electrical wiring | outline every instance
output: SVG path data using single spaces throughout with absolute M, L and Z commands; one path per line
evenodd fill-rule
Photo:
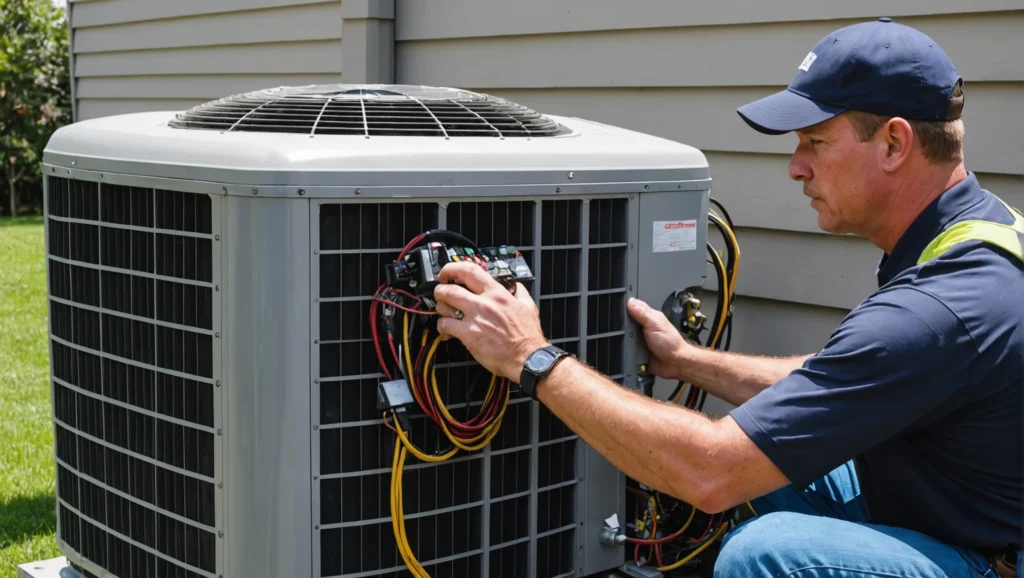
M 384 283 L 377 289 L 370 302 L 370 327 L 377 360 L 388 382 L 403 378 L 412 396 L 409 419 L 423 419 L 437 427 L 448 445 L 431 453 L 417 446 L 411 439 L 411 428 L 407 421 L 404 407 L 391 407 L 384 410 L 383 421 L 385 426 L 396 434 L 392 467 L 390 503 L 393 531 L 402 560 L 415 578 L 430 578 L 413 551 L 405 528 L 402 483 L 405 462 L 410 455 L 424 463 L 437 463 L 451 459 L 461 451 L 472 452 L 485 448 L 499 432 L 510 400 L 511 386 L 508 380 L 492 373 L 482 401 L 475 402 L 469 398 L 474 387 L 466 387 L 466 415 L 461 419 L 454 416 L 442 394 L 435 363 L 439 347 L 443 340 L 436 330 L 437 313 L 432 300 L 417 297 L 411 293 Z M 444 239 L 454 240 L 463 246 L 479 250 L 469 239 L 449 231 L 432 230 L 416 236 L 402 249 L 396 261 L 402 261 L 413 249 Z M 478 403 L 475 413 L 470 408 Z

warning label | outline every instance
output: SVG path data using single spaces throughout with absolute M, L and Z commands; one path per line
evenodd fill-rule
M 655 221 L 653 225 L 653 252 L 657 253 L 664 252 L 696 250 L 697 224 L 696 220 L 682 220 L 680 221 Z

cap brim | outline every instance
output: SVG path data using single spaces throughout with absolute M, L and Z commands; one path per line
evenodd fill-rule
M 819 103 L 786 89 L 738 108 L 737 113 L 754 129 L 765 134 L 779 135 L 809 127 L 831 119 L 847 109 Z

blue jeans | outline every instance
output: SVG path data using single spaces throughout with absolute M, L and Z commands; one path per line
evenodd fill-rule
M 788 486 L 751 502 L 758 515 L 726 535 L 715 568 L 715 578 L 804 578 L 817 577 L 840 578 L 854 577 L 863 578 L 997 578 L 986 557 L 971 549 L 951 546 L 926 535 L 906 529 L 869 524 L 854 467 L 852 461 L 838 468 L 802 492 Z M 1018 563 L 1018 577 L 1023 571 Z

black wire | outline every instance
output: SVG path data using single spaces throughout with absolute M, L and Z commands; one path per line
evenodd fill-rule
M 728 223 L 730 229 L 735 229 L 734 224 L 729 214 L 721 203 L 712 197 L 711 196 L 710 202 L 714 204 L 719 210 Z

